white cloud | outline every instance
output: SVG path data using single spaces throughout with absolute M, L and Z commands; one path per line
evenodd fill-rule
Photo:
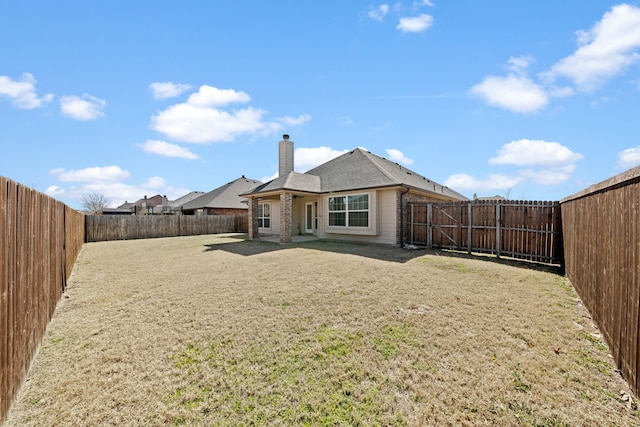
M 627 169 L 635 166 L 640 165 L 640 145 L 635 147 L 626 149 L 618 153 L 618 166 L 621 168 Z
M 471 93 L 482 97 L 488 104 L 519 113 L 529 113 L 538 111 L 546 107 L 550 97 L 565 97 L 573 95 L 578 91 L 593 91 L 610 79 L 621 73 L 630 65 L 640 61 L 640 8 L 625 3 L 613 7 L 590 30 L 577 32 L 578 48 L 574 53 L 558 61 L 550 69 L 539 74 L 542 83 L 536 83 L 526 76 L 526 70 L 534 60 L 530 55 L 508 58 L 507 67 L 510 73 L 507 77 L 488 76 L 480 83 L 471 88 Z M 555 81 L 560 78 L 567 78 L 576 88 L 565 85 L 556 86 Z
M 280 119 L 284 123 L 277 120 L 269 121 L 264 118 L 266 111 L 258 108 L 248 107 L 240 109 L 228 110 L 221 107 L 234 103 L 248 103 L 251 98 L 247 93 L 230 89 L 221 89 L 204 85 L 199 88 L 198 92 L 191 95 L 186 102 L 173 105 L 152 116 L 150 127 L 172 139 L 183 142 L 198 143 L 228 142 L 243 134 L 270 134 L 279 131 L 283 128 L 283 123 L 288 125 L 299 125 L 311 119 L 310 115 L 306 114 L 296 117 L 286 116 Z
M 0 96 L 4 96 L 10 98 L 13 105 L 18 108 L 23 109 L 33 109 L 43 106 L 52 100 L 54 96 L 51 94 L 47 94 L 41 97 L 37 96 L 35 88 L 37 82 L 32 74 L 24 72 L 18 80 L 13 80 L 7 76 L 0 76 Z
M 312 116 L 308 114 L 304 114 L 297 117 L 295 117 L 285 116 L 278 119 L 281 122 L 285 125 L 290 126 L 299 126 L 311 120 Z
M 433 25 L 434 20 L 432 16 L 427 14 L 421 14 L 415 17 L 409 17 L 401 18 L 396 28 L 402 32 L 406 33 L 411 32 L 420 32 L 424 31 Z
M 147 188 L 159 190 L 167 186 L 167 183 L 165 179 L 161 177 L 157 176 L 153 176 L 153 177 L 148 178 L 146 182 L 142 185 Z
M 152 92 L 155 99 L 165 99 L 175 97 L 192 88 L 192 86 L 188 84 L 184 84 L 169 82 L 159 83 L 161 82 L 154 82 L 149 85 L 149 87 Z
M 507 62 L 507 69 L 511 72 L 518 75 L 523 75 L 530 65 L 534 60 L 533 56 L 527 55 L 521 55 L 523 56 L 513 57 L 509 58 Z
M 187 149 L 176 144 L 169 143 L 164 141 L 154 140 L 147 140 L 142 146 L 144 152 L 171 158 L 181 158 L 194 160 L 199 158 L 199 156 Z
M 506 77 L 488 76 L 480 83 L 471 88 L 471 93 L 484 99 L 488 104 L 519 113 L 532 113 L 543 109 L 548 104 L 548 96 L 542 88 L 526 77 L 511 74 Z
M 281 124 L 274 122 L 268 122 L 263 119 L 264 110 L 249 108 L 229 112 L 214 108 L 204 108 L 184 103 L 171 106 L 152 117 L 151 128 L 164 134 L 172 139 L 185 142 L 198 143 L 225 142 L 231 141 L 237 136 L 243 134 L 266 133 L 277 131 L 281 129 Z
M 498 155 L 489 159 L 489 164 L 494 165 L 528 166 L 528 168 L 519 170 L 516 174 L 509 175 L 501 174 L 491 174 L 481 180 L 467 174 L 460 174 L 452 175 L 445 181 L 445 185 L 460 191 L 473 191 L 482 192 L 498 190 L 508 190 L 521 183 L 529 181 L 539 185 L 551 186 L 559 184 L 569 179 L 575 170 L 575 163 L 582 159 L 582 155 L 574 152 L 559 143 L 536 140 L 521 139 L 504 145 L 498 150 Z
M 420 1 L 414 1 L 413 6 L 415 8 L 417 8 L 423 6 L 428 6 L 432 7 L 436 5 L 431 1 L 429 0 L 422 0 Z
M 61 110 L 64 115 L 77 120 L 86 121 L 95 119 L 104 116 L 104 109 L 107 101 L 85 94 L 81 97 L 73 96 L 65 96 L 60 99 L 60 104 Z
M 251 100 L 250 96 L 246 93 L 242 91 L 239 92 L 232 89 L 221 89 L 206 85 L 200 87 L 198 92 L 189 96 L 187 103 L 194 106 L 201 107 L 223 106 L 232 103 L 246 103 Z
M 70 171 L 61 168 L 52 170 L 50 173 L 56 176 L 59 181 L 71 184 L 67 186 L 53 185 L 46 189 L 46 194 L 59 199 L 75 200 L 78 208 L 82 206 L 81 197 L 86 194 L 95 193 L 104 195 L 110 202 L 109 207 L 116 207 L 127 201 L 135 201 L 147 195 L 152 196 L 157 194 L 165 195 L 172 201 L 190 192 L 189 189 L 170 186 L 164 178 L 157 176 L 150 177 L 140 184 L 128 184 L 124 182 L 131 174 L 117 166 L 106 166 L 104 167 L 92 167 L 80 170 Z
M 57 176 L 58 180 L 64 182 L 87 182 L 91 181 L 110 182 L 123 180 L 129 177 L 130 173 L 121 169 L 120 167 L 112 165 L 111 166 L 99 167 L 91 167 L 79 170 L 70 170 L 68 171 L 62 168 L 52 169 L 50 173 Z
M 368 17 L 375 20 L 380 21 L 382 21 L 384 17 L 388 12 L 390 7 L 386 4 L 382 4 L 377 8 L 369 11 L 368 13 Z
M 551 86 L 547 88 L 547 92 L 549 96 L 559 98 L 564 97 L 571 96 L 575 94 L 575 90 L 571 87 L 566 86 L 562 87 Z
M 522 177 L 533 181 L 534 183 L 542 185 L 556 185 L 566 181 L 570 178 L 575 169 L 575 164 L 569 164 L 563 166 L 550 168 L 541 170 L 536 170 L 528 169 L 520 171 Z
M 466 174 L 455 174 L 446 179 L 444 185 L 458 191 L 484 191 L 507 190 L 513 187 L 523 181 L 523 177 L 517 177 L 500 174 L 490 174 L 486 179 L 477 179 L 470 175 Z
M 583 158 L 581 154 L 575 153 L 568 148 L 556 142 L 550 142 L 539 140 L 522 139 L 503 145 L 498 151 L 498 155 L 489 159 L 489 163 L 493 165 L 516 165 L 555 166 L 572 164 Z
M 637 51 L 640 46 L 640 8 L 627 4 L 615 5 L 604 17 L 589 30 L 577 32 L 579 47 L 573 54 L 560 60 L 547 72 L 542 75 L 551 81 L 559 77 L 566 77 L 575 83 L 579 89 L 589 91 L 593 90 L 610 78 L 623 72 L 625 68 L 639 60 L 640 55 Z
M 348 152 L 348 150 L 337 150 L 324 146 L 311 148 L 296 148 L 294 155 L 295 169 L 302 172 L 307 171 L 317 166 Z
M 406 157 L 400 150 L 394 149 L 385 149 L 386 152 L 389 157 L 390 160 L 396 162 L 401 163 L 405 165 L 411 165 L 414 163 L 413 159 Z

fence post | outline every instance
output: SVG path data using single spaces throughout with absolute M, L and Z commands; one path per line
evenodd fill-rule
M 468 241 L 467 245 L 468 253 L 471 254 L 472 250 L 472 226 L 473 222 L 472 217 L 472 204 L 470 201 L 468 204 L 468 226 L 467 237 Z
M 500 258 L 501 250 L 501 236 L 502 232 L 501 215 L 501 204 L 497 202 L 496 207 L 496 254 L 497 258 Z
M 411 204 L 411 218 L 410 241 L 412 243 L 410 243 L 413 247 L 414 241 L 414 204 Z
M 432 239 L 432 205 L 430 202 L 427 207 L 427 245 L 431 250 L 433 244 Z

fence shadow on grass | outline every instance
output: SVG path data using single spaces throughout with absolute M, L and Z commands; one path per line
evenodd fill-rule
M 497 257 L 495 255 L 478 253 L 471 253 L 440 249 L 435 249 L 429 252 L 439 255 L 460 258 L 480 260 L 480 261 L 489 262 L 537 271 L 546 272 L 563 276 L 566 274 L 563 266 L 555 264 L 547 264 L 513 258 Z
M 216 251 L 220 250 L 242 256 L 251 256 L 295 248 L 299 248 L 366 257 L 391 262 L 404 263 L 416 258 L 427 255 L 452 257 L 472 259 L 540 271 L 563 275 L 563 270 L 560 266 L 544 264 L 508 258 L 498 258 L 492 255 L 480 254 L 471 254 L 448 250 L 419 248 L 411 249 L 371 244 L 318 240 L 286 244 L 263 241 L 242 240 L 207 244 L 205 251 Z

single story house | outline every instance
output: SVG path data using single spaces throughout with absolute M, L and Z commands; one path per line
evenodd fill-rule
M 166 215 L 175 213 L 174 211 L 183 204 L 188 202 L 204 194 L 202 191 L 193 191 L 173 201 L 169 201 L 166 196 L 157 195 L 150 198 L 145 196 L 137 201 L 132 203 L 125 201 L 125 203 L 115 208 L 104 208 L 101 213 L 104 215 L 157 215 L 161 214 Z
M 175 208 L 175 212 L 187 215 L 243 215 L 247 213 L 248 206 L 245 199 L 238 194 L 253 190 L 263 182 L 253 179 L 249 179 L 243 176 L 202 195 Z
M 401 245 L 404 240 L 404 209 L 408 202 L 429 201 L 448 201 L 469 200 L 464 196 L 398 164 L 359 148 L 353 150 L 304 173 L 294 172 L 294 145 L 285 134 L 279 144 L 279 177 L 240 195 L 248 199 L 249 211 L 249 239 L 259 239 L 261 235 L 280 235 L 280 243 L 292 243 L 292 235 L 312 235 L 322 239 Z
M 139 215 L 159 214 L 164 213 L 168 213 L 169 209 L 169 201 L 166 196 L 162 196 L 158 194 L 149 198 L 145 195 L 143 198 L 132 203 L 125 201 L 126 202 L 115 209 L 119 211 L 129 210 L 130 214 Z

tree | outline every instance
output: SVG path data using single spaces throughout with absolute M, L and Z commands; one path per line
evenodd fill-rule
M 510 200 L 510 196 L 512 189 L 513 188 L 509 188 L 505 190 L 504 195 L 505 193 L 505 198 L 508 200 Z
M 86 194 L 82 194 L 80 198 L 82 202 L 83 211 L 93 214 L 100 214 L 104 208 L 108 207 L 110 202 L 103 194 L 97 193 L 90 193 Z

